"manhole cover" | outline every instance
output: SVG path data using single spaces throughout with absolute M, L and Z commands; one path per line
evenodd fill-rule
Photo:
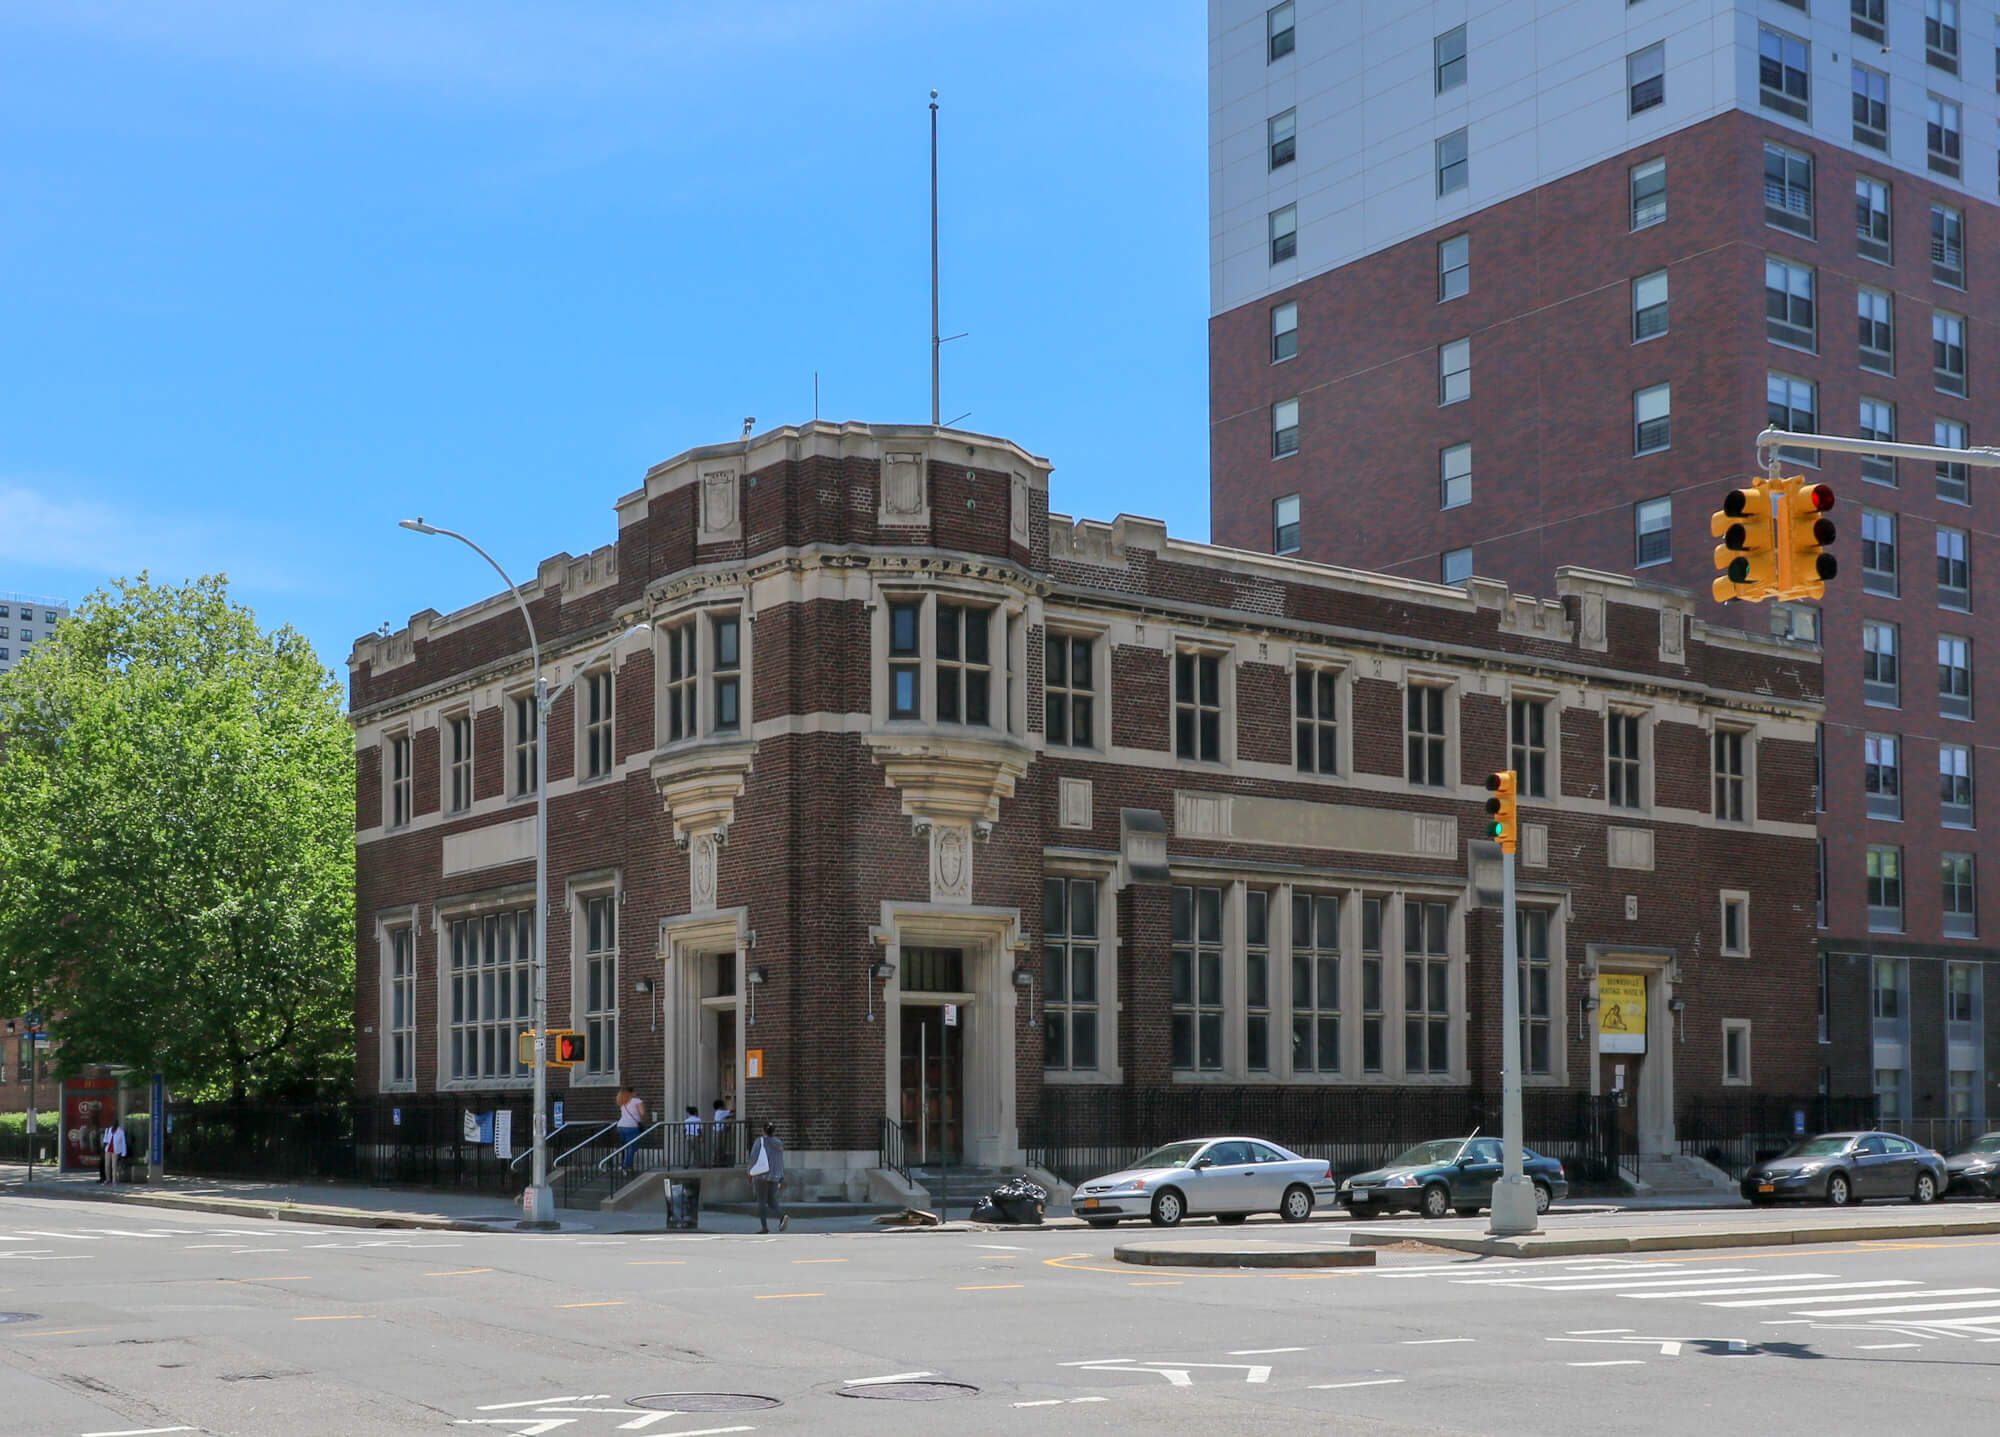
M 979 1389 L 969 1384 L 941 1381 L 903 1381 L 867 1384 L 841 1388 L 839 1394 L 846 1397 L 903 1401 L 935 1401 L 964 1396 L 976 1395 Z
M 40 1320 L 41 1314 L 21 1312 L 0 1312 L 0 1324 L 14 1323 Z
M 777 1407 L 782 1404 L 780 1399 L 763 1395 L 714 1392 L 681 1392 L 653 1394 L 629 1398 L 627 1406 L 673 1412 L 697 1413 L 751 1411 Z

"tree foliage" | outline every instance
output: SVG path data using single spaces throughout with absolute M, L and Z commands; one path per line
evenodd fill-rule
M 288 626 L 264 633 L 218 575 L 173 588 L 141 576 L 94 595 L 0 682 L 0 1011 L 41 1011 L 53 1020 L 63 1070 L 101 1061 L 164 1074 L 176 1093 L 192 1097 L 291 1092 L 352 1074 L 354 752 L 338 686 L 303 637 Z

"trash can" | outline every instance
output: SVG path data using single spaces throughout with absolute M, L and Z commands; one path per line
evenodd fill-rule
M 676 1180 L 670 1177 L 663 1185 L 666 1214 L 666 1227 L 671 1230 L 693 1230 L 699 1227 L 701 1184 L 699 1179 Z

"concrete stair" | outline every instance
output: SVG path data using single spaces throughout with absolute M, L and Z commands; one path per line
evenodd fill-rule
M 1738 1191 L 1736 1182 L 1715 1166 L 1700 1158 L 1685 1154 L 1648 1156 L 1638 1160 L 1635 1168 L 1630 1159 L 1621 1164 L 1621 1176 L 1637 1197 L 1702 1197 L 1735 1196 Z

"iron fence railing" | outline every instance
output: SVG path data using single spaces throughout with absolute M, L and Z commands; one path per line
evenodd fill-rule
M 880 1133 L 878 1143 L 878 1161 L 880 1166 L 892 1170 L 901 1176 L 907 1184 L 910 1180 L 910 1164 L 906 1138 L 899 1123 L 885 1116 L 881 1120 Z
M 1699 1157 L 1733 1177 L 1738 1177 L 1751 1165 L 1779 1153 L 1801 1134 L 1877 1127 L 1875 1097 L 1871 1096 L 1837 1097 L 1817 1094 L 1809 1096 L 1755 1095 L 1691 1098 L 1682 1104 L 1676 1120 L 1677 1147 L 1682 1154 Z
M 1996 1125 L 1970 1118 L 1937 1118 L 1884 1119 L 1878 1125 L 1881 1129 L 1908 1137 L 1943 1154 L 1949 1155 L 1973 1140 L 1994 1129 Z

